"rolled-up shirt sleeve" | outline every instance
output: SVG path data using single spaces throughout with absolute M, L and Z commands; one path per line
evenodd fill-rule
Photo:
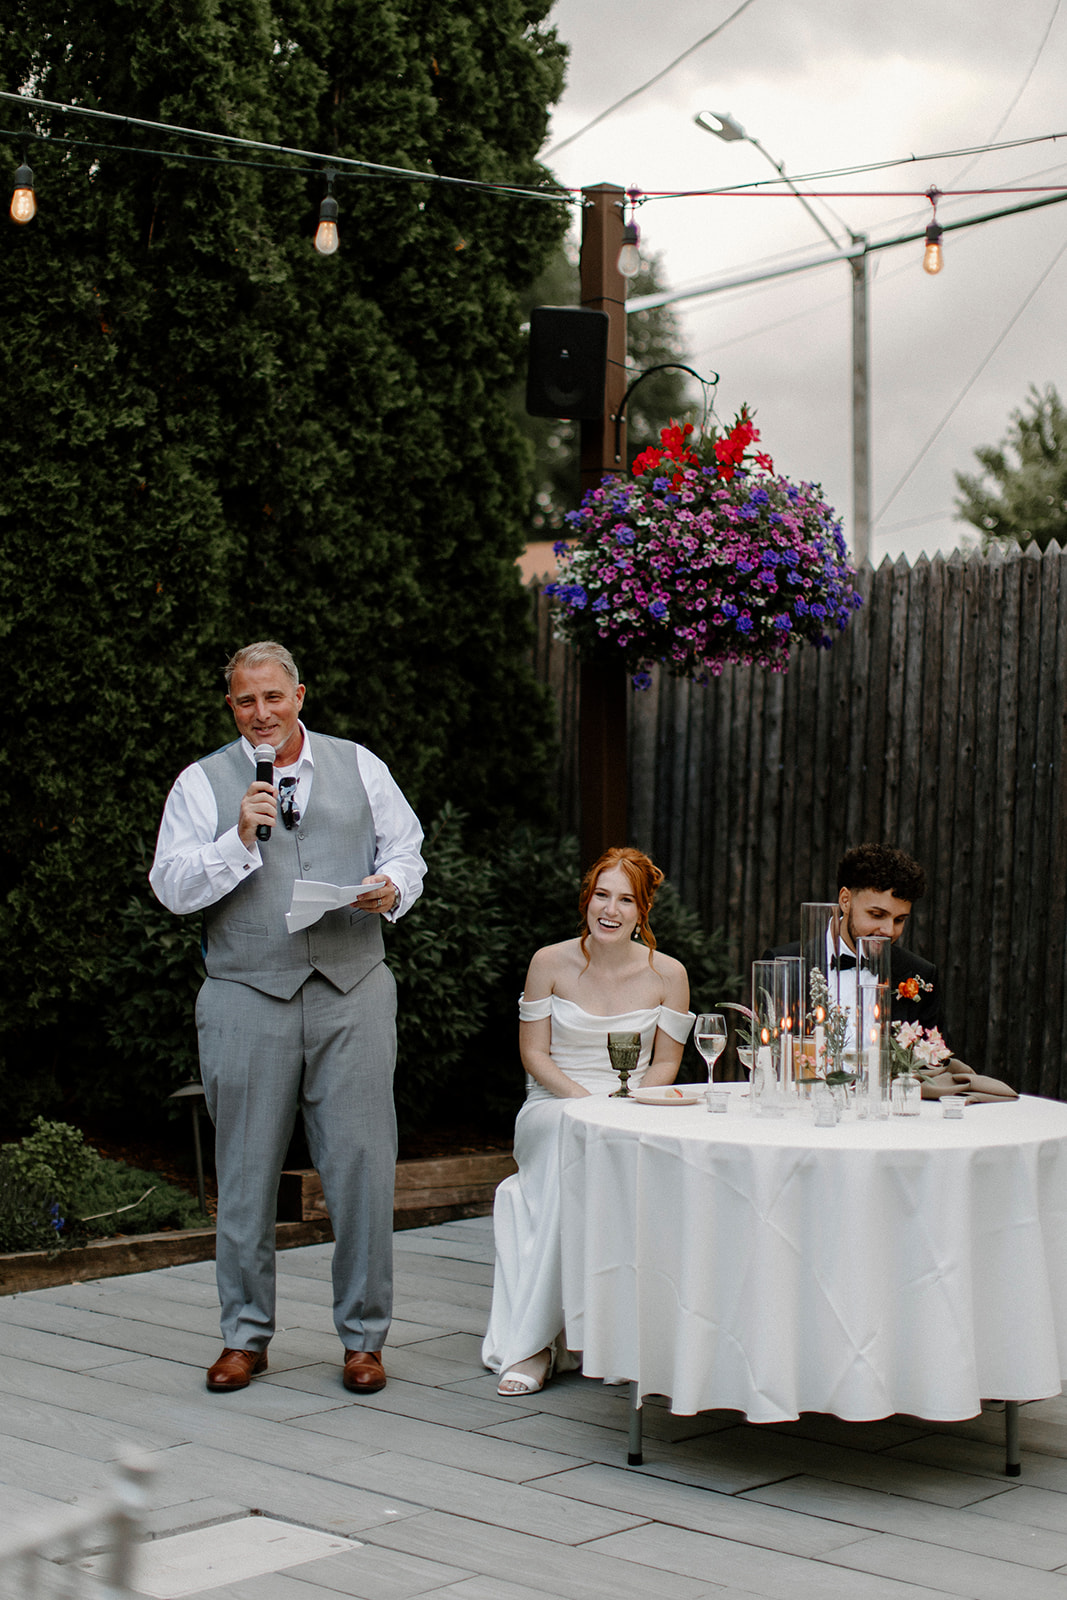
M 357 746 L 360 774 L 366 790 L 375 824 L 375 873 L 387 874 L 400 891 L 400 901 L 394 911 L 384 914 L 393 922 L 411 908 L 421 893 L 426 866 L 421 854 L 423 831 L 417 817 L 383 761 L 363 746 Z
M 214 792 L 200 765 L 194 764 L 180 774 L 168 796 L 159 830 L 154 861 L 148 877 L 156 897 L 171 911 L 180 915 L 200 911 L 220 900 L 263 863 L 257 846 L 251 851 L 246 850 L 235 826 L 215 838 L 219 818 Z

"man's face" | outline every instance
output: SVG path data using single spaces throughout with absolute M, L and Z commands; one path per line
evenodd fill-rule
M 238 731 L 254 746 L 265 743 L 275 747 L 277 765 L 284 766 L 295 760 L 299 753 L 302 741 L 298 720 L 305 693 L 304 685 L 295 685 L 279 663 L 270 662 L 251 667 L 239 667 L 234 671 L 226 700 L 234 716 Z
M 844 931 L 849 946 L 855 951 L 857 937 L 888 937 L 894 944 L 901 937 L 911 910 L 911 902 L 900 899 L 891 893 L 872 889 L 851 890 L 846 887 L 839 891 L 839 903 L 844 914 Z

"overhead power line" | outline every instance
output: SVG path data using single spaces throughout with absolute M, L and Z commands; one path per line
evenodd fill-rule
M 744 1 L 722 22 L 684 51 L 658 73 L 599 113 L 575 132 L 554 144 L 545 152 L 541 159 L 546 160 L 571 144 L 593 128 L 667 76 L 682 62 L 722 32 L 752 4 L 753 0 Z

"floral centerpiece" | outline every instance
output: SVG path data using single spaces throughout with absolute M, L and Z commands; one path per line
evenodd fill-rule
M 566 516 L 573 539 L 556 543 L 559 577 L 545 589 L 560 602 L 555 631 L 586 654 L 614 657 L 631 672 L 636 689 L 649 687 L 648 667 L 657 659 L 673 674 L 705 682 L 731 664 L 751 663 L 780 673 L 787 670 L 791 647 L 801 639 L 826 648 L 860 603 L 839 522 L 816 484 L 795 484 L 774 473 L 771 457 L 751 449 L 760 439 L 746 406 L 725 435 L 708 434 L 699 455 L 690 445 L 691 424 L 662 429 L 661 446 L 647 449 L 635 458 L 631 481 L 612 475 L 584 496 L 581 508 Z
M 937 1028 L 925 1029 L 918 1023 L 900 1021 L 892 1025 L 890 1044 L 893 1074 L 910 1073 L 920 1073 L 935 1069 L 951 1057 L 952 1053 Z

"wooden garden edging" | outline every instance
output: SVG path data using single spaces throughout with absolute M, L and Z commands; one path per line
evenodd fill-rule
M 212 1227 L 97 1240 L 81 1248 L 0 1254 L 0 1294 L 10 1294 L 214 1259 L 216 1230 Z M 492 1153 L 397 1163 L 393 1228 L 400 1230 L 490 1213 L 497 1184 L 517 1167 L 509 1153 Z M 333 1240 L 332 1230 L 322 1202 L 321 1185 L 315 1172 L 292 1172 L 282 1174 L 276 1231 L 276 1248 L 285 1249 Z

